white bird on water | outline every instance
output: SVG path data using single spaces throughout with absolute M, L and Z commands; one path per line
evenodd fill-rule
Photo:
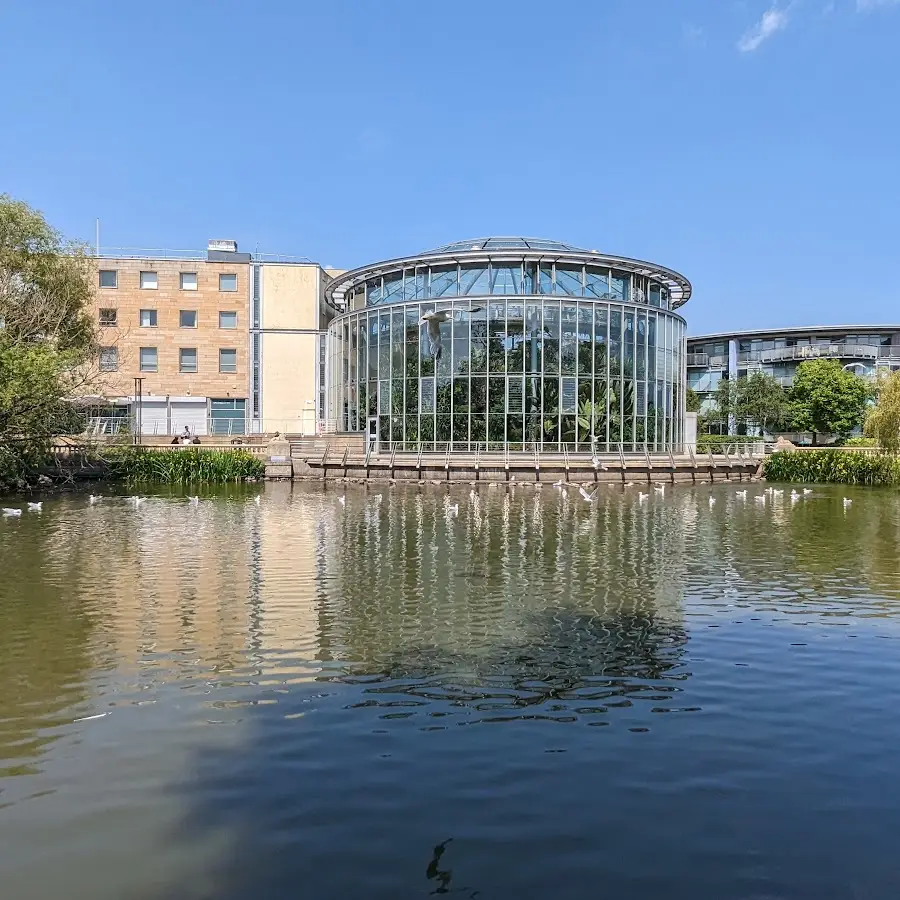
M 759 495 L 754 498 L 755 502 L 759 503 L 760 504 L 765 504 L 765 496 L 763 495 Z
M 257 494 L 254 499 L 254 501 L 256 505 L 260 505 L 260 495 Z
M 747 495 L 747 491 L 745 488 L 744 490 L 740 490 L 736 491 L 736 496 L 742 498 L 740 499 L 746 500 Z
M 579 485 L 579 492 L 586 502 L 594 502 L 597 493 L 600 488 L 596 488 L 592 493 L 588 493 L 583 486 Z
M 665 490 L 665 485 L 660 485 L 655 487 L 654 486 L 654 491 L 659 494 L 664 494 Z
M 102 495 L 95 495 L 91 494 L 89 497 L 89 505 L 93 505 L 102 501 L 103 497 Z
M 22 510 L 14 508 L 2 508 L 2 513 L 4 517 L 18 517 L 22 515 Z
M 843 500 L 843 507 L 845 508 L 849 507 L 852 503 L 852 500 L 848 498 L 844 497 Z
M 339 502 L 342 506 L 345 506 L 346 502 L 346 498 L 344 494 L 338 498 Z
M 136 506 L 143 502 L 145 498 L 135 495 L 130 497 L 129 496 L 129 501 Z
M 30 500 L 27 504 L 28 511 L 42 512 L 42 507 L 43 501 L 32 502 Z
M 648 498 L 649 494 L 644 492 L 640 492 L 639 491 L 638 496 L 639 503 L 642 503 Z
M 716 502 L 716 498 L 711 496 L 709 498 L 709 506 L 712 507 Z
M 448 503 L 446 506 L 446 511 L 448 515 L 453 517 L 458 516 L 459 510 L 459 503 L 451 504 Z
M 792 490 L 790 495 L 791 503 L 793 504 L 799 501 L 802 495 L 795 490 Z
M 813 493 L 812 489 L 806 488 L 804 488 L 802 492 L 805 495 L 809 495 Z
M 440 328 L 441 324 L 453 320 L 454 310 L 445 309 L 430 312 L 423 315 L 419 323 L 427 325 L 427 334 L 430 344 L 430 351 L 435 360 L 441 360 L 443 346 Z M 483 307 L 478 306 L 456 311 L 456 315 L 470 314 L 480 311 Z
M 188 498 L 189 500 L 190 505 L 198 505 L 199 503 L 199 496 L 192 496 Z

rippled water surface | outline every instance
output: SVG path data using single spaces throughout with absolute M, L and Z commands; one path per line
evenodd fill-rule
M 45 500 L 43 511 L 0 520 L 0 885 L 3 898 L 412 898 L 444 893 L 483 898 L 895 898 L 900 896 L 900 641 L 900 497 L 893 491 L 820 488 L 792 503 L 787 491 L 759 502 L 763 485 L 677 487 L 639 499 L 638 488 L 602 488 L 593 504 L 549 487 L 504 489 L 312 488 L 269 485 L 263 492 L 221 491 L 192 504 L 178 494 L 158 494 L 137 505 L 113 496 L 92 507 L 83 496 Z

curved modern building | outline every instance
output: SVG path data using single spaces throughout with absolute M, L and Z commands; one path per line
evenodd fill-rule
M 797 367 L 804 361 L 823 358 L 836 360 L 845 368 L 865 377 L 875 376 L 879 371 L 900 369 L 900 325 L 819 325 L 701 335 L 687 338 L 688 386 L 698 393 L 706 408 L 711 406 L 721 379 L 732 379 L 760 372 L 775 377 L 784 388 L 791 388 Z
M 467 451 L 476 449 L 614 451 L 637 452 L 679 448 L 684 441 L 685 320 L 675 311 L 689 299 L 692 287 L 684 276 L 657 264 L 585 250 L 554 241 L 512 237 L 461 241 L 419 254 L 372 264 L 338 275 L 325 289 L 327 300 L 346 311 L 329 324 L 327 343 L 327 428 L 342 432 L 364 432 L 378 439 L 381 448 Z

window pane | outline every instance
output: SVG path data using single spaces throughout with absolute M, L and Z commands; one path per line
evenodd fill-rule
M 552 291 L 552 264 L 540 264 L 538 291 L 542 294 L 550 294 Z
M 117 323 L 117 309 L 99 309 L 99 325 L 105 327 L 114 327 Z
M 142 271 L 140 274 L 140 287 L 143 289 L 157 289 L 158 285 L 158 280 L 157 273 L 153 271 Z
M 582 277 L 581 268 L 572 268 L 562 267 L 558 265 L 556 269 L 556 276 L 555 293 L 570 296 L 581 296 L 582 292 Z
M 220 349 L 219 354 L 219 371 L 222 373 L 236 373 L 237 369 L 237 353 L 236 349 Z
M 225 328 L 232 329 L 237 327 L 237 311 L 219 311 L 219 328 Z
M 193 373 L 197 372 L 197 348 L 181 348 L 179 352 L 179 371 L 185 373 Z
M 465 295 L 480 295 L 489 293 L 490 288 L 489 281 L 489 272 L 487 267 L 475 267 L 473 268 L 462 268 L 460 272 L 460 294 Z
M 180 310 L 179 319 L 180 328 L 197 328 L 197 310 Z
M 520 294 L 522 290 L 522 267 L 518 264 L 513 265 L 506 265 L 492 266 L 491 273 L 491 294 Z
M 628 301 L 630 298 L 630 277 L 627 273 L 613 272 L 611 284 L 611 292 L 613 299 L 621 301 Z
M 230 273 L 223 273 L 219 275 L 219 290 L 230 292 L 237 291 L 237 275 Z
M 402 273 L 395 273 L 385 277 L 384 282 L 384 288 L 382 298 L 382 303 L 400 302 L 403 298 L 403 282 Z
M 147 372 L 157 372 L 157 347 L 141 347 L 139 353 L 140 367 L 140 371 Z
M 99 270 L 99 286 L 102 288 L 117 288 L 117 270 Z
M 608 299 L 609 293 L 609 287 L 608 270 L 602 269 L 593 269 L 588 267 L 586 272 L 585 295 L 602 299 Z
M 430 292 L 430 296 L 434 298 L 438 297 L 455 295 L 458 293 L 457 270 L 457 266 L 453 265 L 448 267 L 434 267 L 431 269 Z
M 382 296 L 382 280 L 380 278 L 367 282 L 367 301 L 370 305 L 380 303 Z
M 242 399 L 238 400 L 218 400 L 212 399 L 210 403 L 210 431 L 214 434 L 243 434 L 245 430 L 245 409 L 246 401 Z
M 100 353 L 99 366 L 101 371 L 111 372 L 112 371 L 117 371 L 118 367 L 118 352 L 116 347 L 101 348 Z
M 197 291 L 197 273 L 182 272 L 180 275 L 180 286 L 182 290 L 188 290 Z
M 140 327 L 157 327 L 157 310 L 153 309 L 142 309 L 140 312 Z

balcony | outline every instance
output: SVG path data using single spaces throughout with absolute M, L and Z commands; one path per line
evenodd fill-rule
M 709 356 L 705 353 L 686 353 L 686 362 L 688 367 L 707 367 L 709 364 Z
M 872 345 L 841 343 L 831 343 L 827 344 L 804 345 L 739 353 L 738 362 L 757 362 L 761 363 L 796 360 L 801 361 L 820 358 L 841 359 L 864 359 L 873 360 L 884 354 L 880 351 L 893 349 Z

